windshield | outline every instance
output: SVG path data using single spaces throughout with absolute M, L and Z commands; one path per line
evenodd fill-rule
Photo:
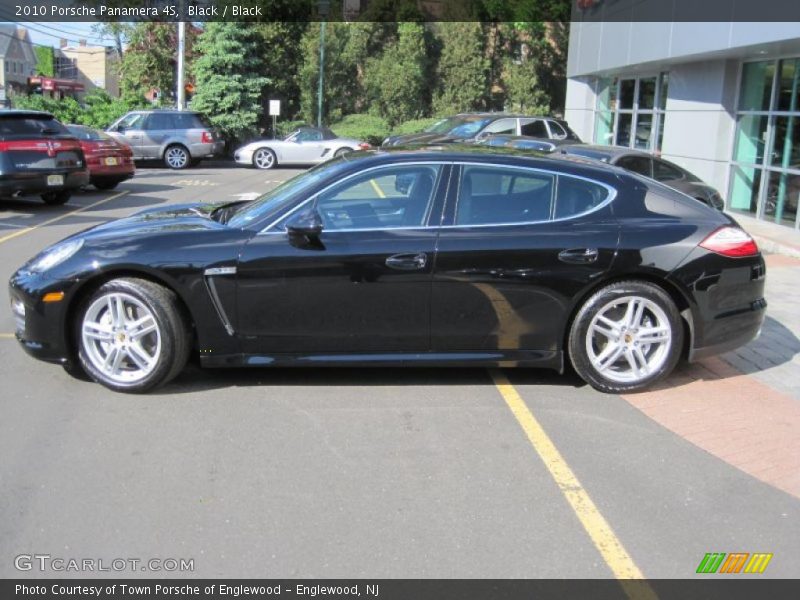
M 347 163 L 340 159 L 317 166 L 281 184 L 250 203 L 245 205 L 232 216 L 227 223 L 231 227 L 245 227 L 253 221 L 280 215 L 281 211 L 290 206 L 297 196 L 310 189 L 319 182 L 344 168 Z
M 471 137 L 478 133 L 491 119 L 486 117 L 470 116 L 465 117 L 452 117 L 439 121 L 428 128 L 425 131 L 429 133 L 446 134 L 459 137 Z

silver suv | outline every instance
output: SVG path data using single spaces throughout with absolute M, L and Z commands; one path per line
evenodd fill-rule
M 183 169 L 199 163 L 201 159 L 212 157 L 222 151 L 224 143 L 213 131 L 201 114 L 195 112 L 170 110 L 142 110 L 129 112 L 111 125 L 106 131 L 112 136 L 130 145 L 135 160 L 163 160 L 165 166 L 174 169 Z

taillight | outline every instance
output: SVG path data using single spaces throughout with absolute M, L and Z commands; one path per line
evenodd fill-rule
M 204 131 L 203 130 L 201 137 L 201 142 L 204 143 L 211 143 L 214 141 L 213 136 L 210 132 Z
M 752 256 L 758 254 L 759 250 L 757 245 L 753 238 L 743 230 L 737 227 L 729 226 L 725 226 L 718 229 L 705 238 L 699 245 L 701 247 L 721 255 L 734 258 Z
M 368 150 L 372 148 L 372 147 L 369 143 L 363 142 L 361 143 L 359 143 L 358 148 L 362 150 Z

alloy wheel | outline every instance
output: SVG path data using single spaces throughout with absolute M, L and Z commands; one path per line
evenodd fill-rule
M 98 296 L 85 312 L 81 327 L 81 337 L 86 356 L 97 370 L 114 383 L 125 384 L 136 383 L 146 378 L 158 365 L 162 348 L 161 332 L 153 312 L 141 301 L 129 294 L 116 291 Z
M 262 169 L 267 169 L 271 168 L 274 164 L 275 158 L 272 152 L 267 149 L 261 149 L 257 150 L 254 156 L 254 162 L 257 168 Z
M 626 296 L 610 301 L 597 312 L 590 323 L 586 334 L 585 347 L 590 363 L 599 374 L 612 381 L 620 383 L 637 383 L 646 379 L 661 368 L 669 357 L 673 337 L 670 322 L 665 311 L 652 300 L 639 296 Z
M 170 168 L 177 169 L 182 169 L 189 163 L 189 156 L 185 149 L 177 146 L 169 147 L 165 154 L 165 161 Z

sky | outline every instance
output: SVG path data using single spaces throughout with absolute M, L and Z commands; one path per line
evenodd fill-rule
M 79 39 L 86 39 L 88 45 L 100 45 L 113 46 L 111 38 L 100 39 L 98 34 L 94 32 L 92 28 L 95 23 L 85 22 L 17 22 L 12 23 L 27 29 L 33 43 L 59 48 L 59 39 L 64 38 L 68 39 L 71 45 L 77 45 Z

